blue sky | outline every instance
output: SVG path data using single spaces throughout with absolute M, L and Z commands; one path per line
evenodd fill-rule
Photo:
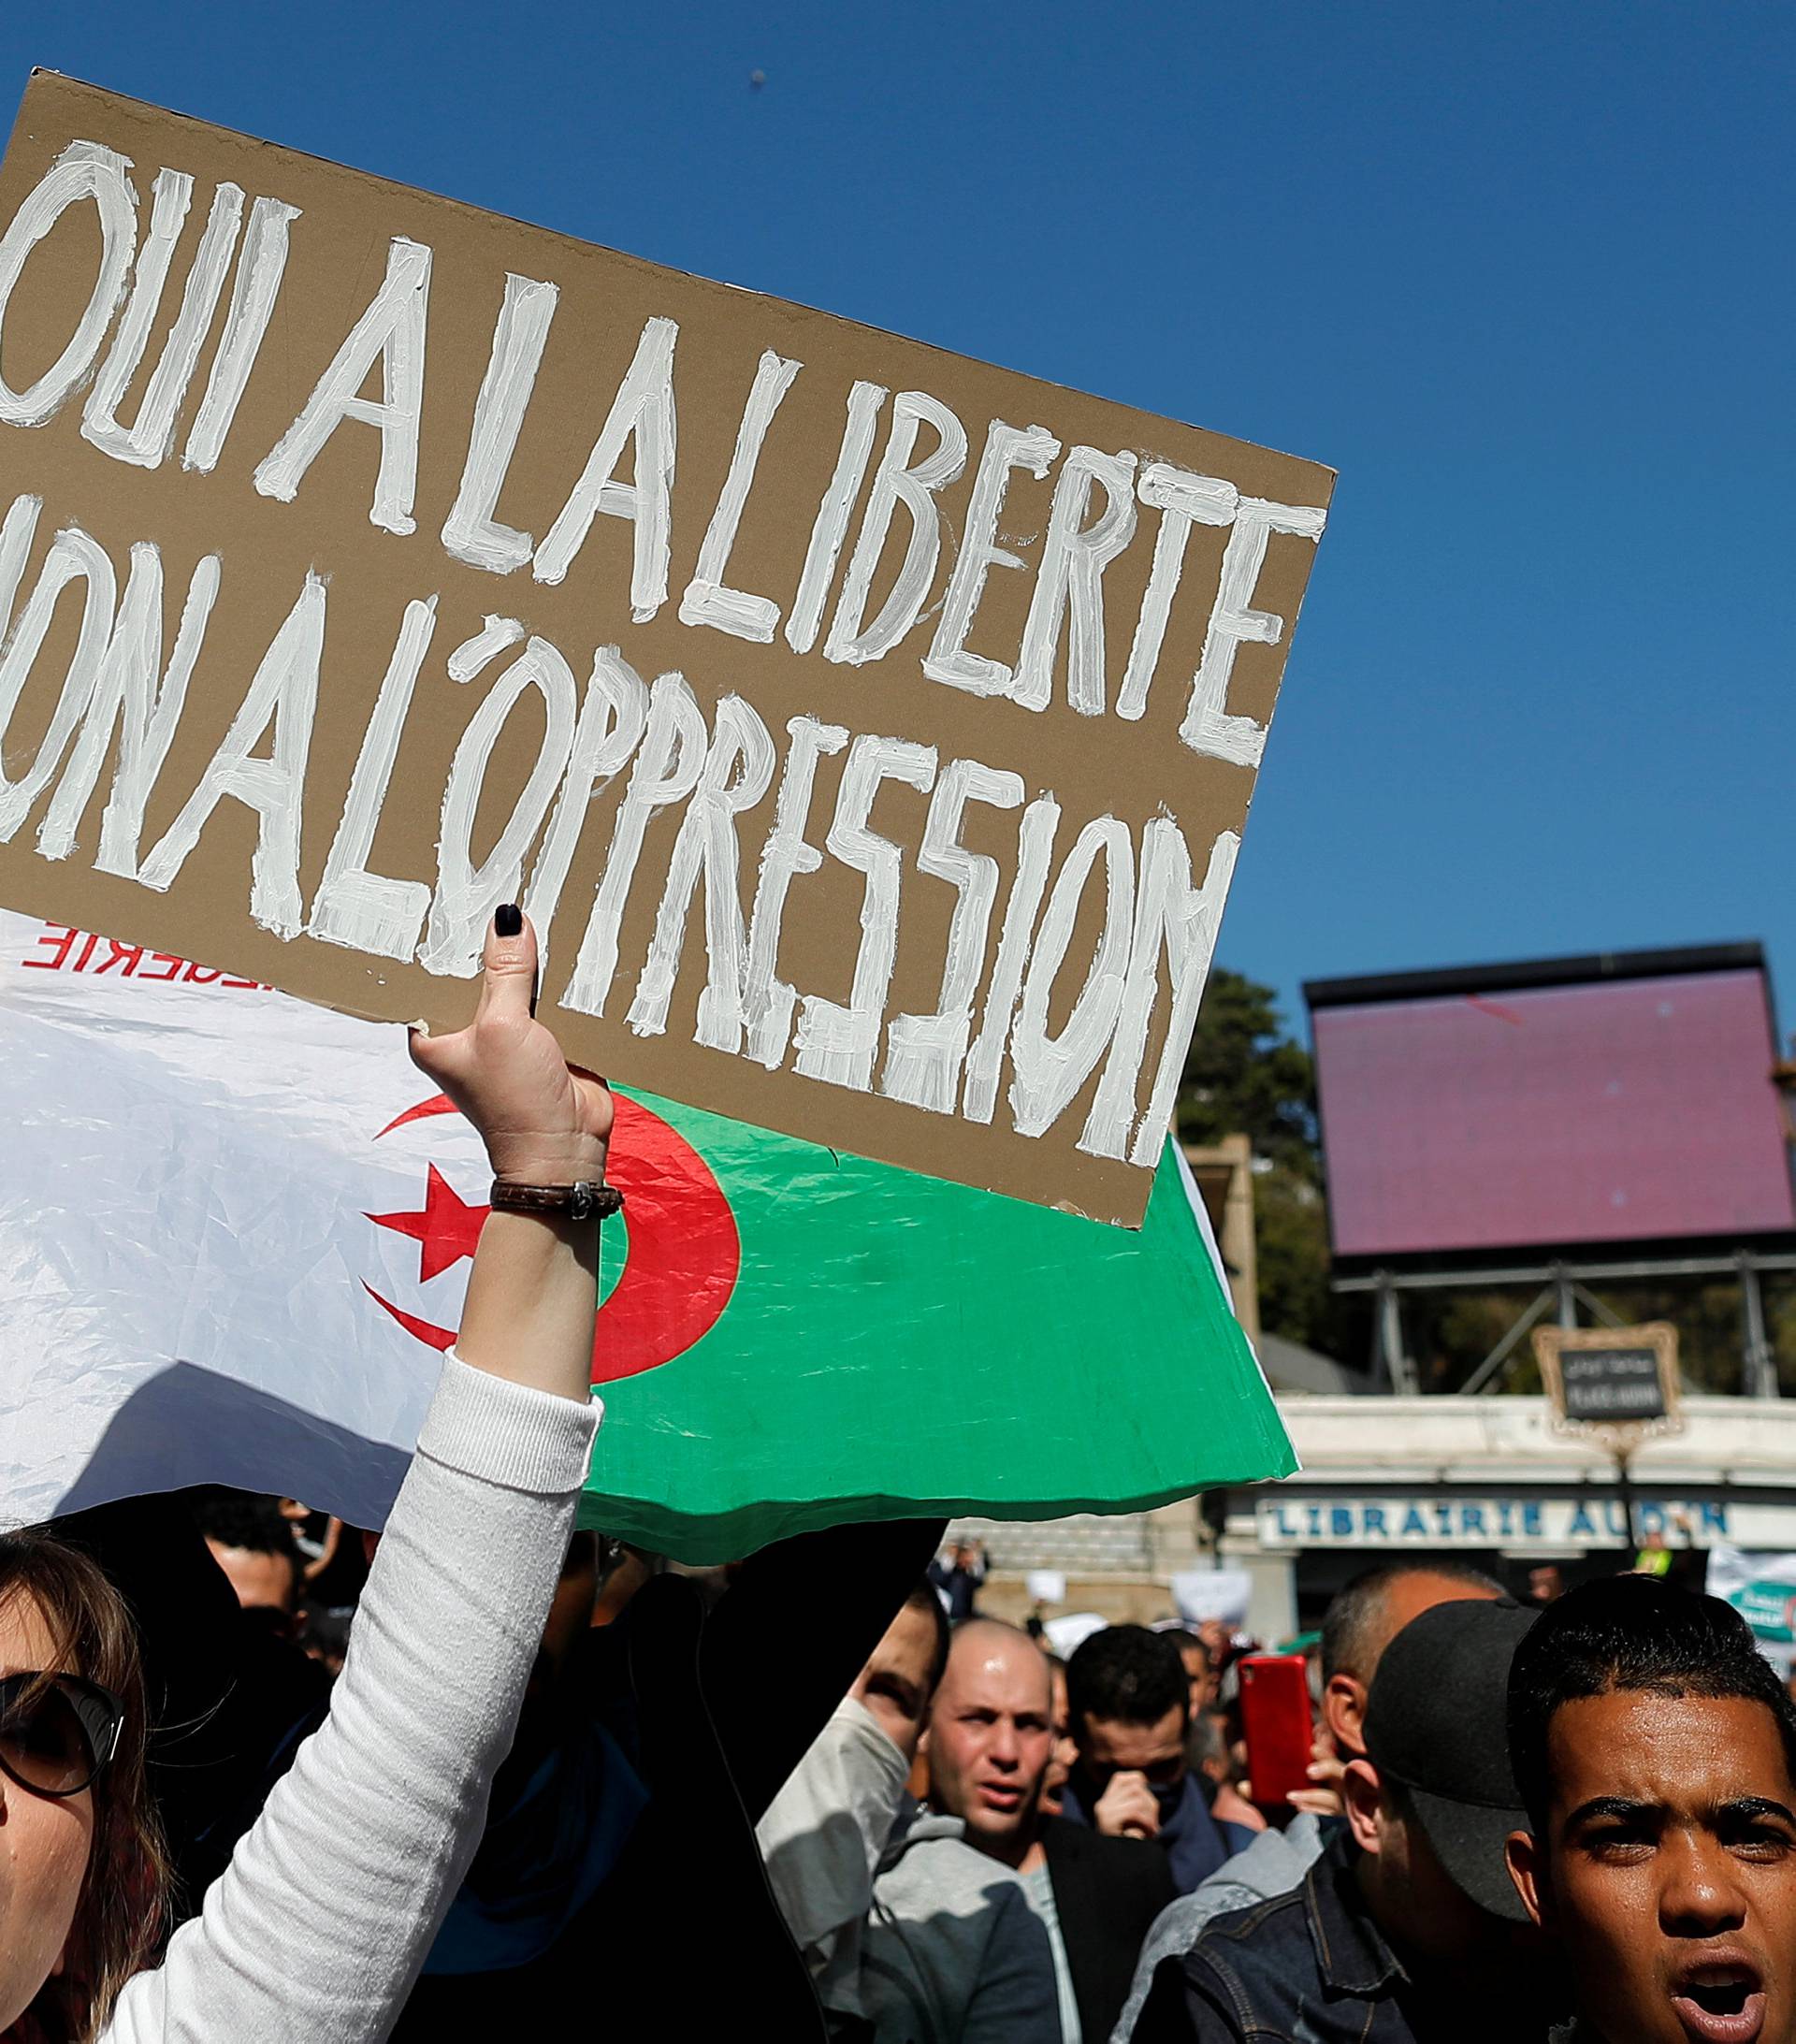
M 1796 10 L 1759 0 L 1264 0 L 1254 7 L 910 4 L 585 5 L 89 3 L 0 26 L 1 93 L 39 64 L 537 222 L 1332 463 L 1343 475 L 1293 654 L 1219 956 L 1280 988 L 1295 1019 L 1305 977 L 1757 935 L 1770 946 L 1787 1033 L 1796 1025 L 1792 667 L 1791 105 Z

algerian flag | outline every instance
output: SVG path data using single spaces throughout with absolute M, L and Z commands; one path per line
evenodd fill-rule
M 210 1481 L 282 1491 L 367 1526 L 384 1518 L 456 1320 L 487 1184 L 477 1138 L 410 1065 L 400 1030 L 349 1019 L 167 956 L 0 913 L 0 1502 L 14 1524 L 123 1495 Z M 610 1532 L 689 1561 L 726 1559 L 782 1535 L 842 1519 L 967 1511 L 1011 1518 L 1143 1508 L 1214 1485 L 1282 1475 L 1296 1465 L 1273 1402 L 1230 1309 L 1195 1189 L 1170 1147 L 1138 1235 L 918 1175 L 622 1090 L 609 1174 L 629 1201 L 623 1222 L 606 1223 L 594 1372 L 606 1402 L 584 1517 Z

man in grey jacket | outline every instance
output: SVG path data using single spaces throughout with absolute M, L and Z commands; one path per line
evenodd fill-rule
M 933 1590 L 926 1586 L 899 1613 L 840 1707 L 757 1827 L 775 1894 L 804 1958 L 834 2037 L 881 2044 L 1063 2044 L 1051 1945 L 1016 1875 L 965 1843 L 962 1819 L 921 1813 L 904 1785 L 947 1657 L 947 1630 Z
M 1058 1992 L 1049 1935 L 1014 1873 L 965 1843 L 963 1819 L 921 1811 L 912 1805 L 904 1812 L 876 1873 L 872 1911 L 862 1931 L 861 1990 L 879 2044 L 1062 2044 Z

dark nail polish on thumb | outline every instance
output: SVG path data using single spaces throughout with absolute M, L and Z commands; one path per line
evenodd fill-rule
M 503 939 L 520 935 L 522 927 L 522 912 L 519 905 L 507 903 L 499 906 L 495 912 L 494 924 L 496 934 Z

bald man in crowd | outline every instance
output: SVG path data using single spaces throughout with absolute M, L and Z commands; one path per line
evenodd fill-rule
M 1189 1951 L 1212 1918 L 1289 1892 L 1299 1886 L 1340 1820 L 1337 1784 L 1350 1761 L 1365 1760 L 1364 1719 L 1371 1681 L 1386 1645 L 1415 1617 L 1440 1604 L 1467 1599 L 1502 1599 L 1503 1587 L 1480 1571 L 1446 1560 L 1382 1563 L 1358 1574 L 1337 1594 L 1325 1614 L 1322 1645 L 1323 1689 L 1318 1765 L 1312 1771 L 1322 1787 L 1284 1830 L 1269 1829 L 1190 1893 L 1174 1901 L 1156 1921 L 1142 1949 L 1113 2044 L 1127 2044 L 1160 1960 Z
M 901 1609 L 840 1706 L 757 1827 L 770 1882 L 830 2020 L 829 2035 L 880 2044 L 1063 2044 L 1050 1939 L 1016 1879 L 971 1846 L 958 1819 L 922 1808 L 905 1793 L 905 1781 L 949 1656 L 948 1622 L 934 1587 L 925 1580 Z
M 1144 1935 L 1175 1892 L 1166 1854 L 1145 1840 L 1111 1837 L 1043 1811 L 1041 1798 L 1057 1739 L 1049 1660 L 1022 1631 L 996 1621 L 975 1618 L 955 1630 L 944 1676 L 935 1694 L 923 1744 L 932 1808 L 963 1821 L 965 1842 L 1015 1873 L 1052 1944 L 1063 2036 L 1068 2044 L 1104 2044 L 1122 2008 Z

